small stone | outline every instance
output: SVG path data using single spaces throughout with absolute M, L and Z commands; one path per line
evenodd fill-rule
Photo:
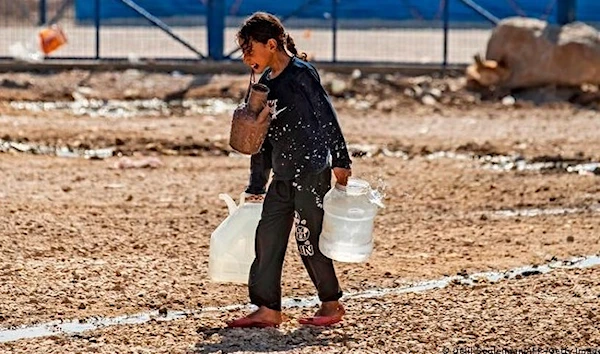
M 512 96 L 508 95 L 510 96 L 505 96 L 502 100 L 502 104 L 505 106 L 514 106 L 516 103 L 516 99 Z
M 482 221 L 486 221 L 488 220 L 488 216 L 484 214 L 483 213 L 480 217 L 481 222 Z
M 436 99 L 432 96 L 428 94 L 426 94 L 421 98 L 421 102 L 425 105 L 429 106 L 433 106 L 437 104 L 437 103 Z
M 331 83 L 331 91 L 332 95 L 337 96 L 339 96 L 343 94 L 347 88 L 347 86 L 345 82 L 339 79 L 333 79 Z
M 387 100 L 383 100 L 376 103 L 376 109 L 381 110 L 387 112 L 392 112 L 396 106 L 398 106 L 397 100 L 393 100 L 389 99 Z
M 434 97 L 438 99 L 442 97 L 442 91 L 439 89 L 437 88 L 433 88 L 429 90 L 428 93 L 429 94 Z
M 67 185 L 62 185 L 64 186 L 61 186 L 62 191 L 65 192 L 69 192 L 73 189 L 71 187 Z
M 411 88 L 406 88 L 403 93 L 405 96 L 410 97 L 415 97 L 415 93 L 414 90 L 410 89 Z
M 129 88 L 125 90 L 123 94 L 125 98 L 136 98 L 140 96 L 140 90 L 133 88 Z
M 82 93 L 75 91 L 73 93 L 72 91 L 72 96 L 75 101 L 82 102 L 87 102 L 87 99 Z
M 421 97 L 423 94 L 423 90 L 420 86 L 416 85 L 411 87 L 414 97 Z
M 76 88 L 76 92 L 78 92 L 85 95 L 89 95 L 93 93 L 93 89 L 89 87 L 80 86 Z
M 345 341 L 344 344 L 347 348 L 351 349 L 355 349 L 358 348 L 358 344 L 352 341 Z
M 159 314 L 159 315 L 163 316 L 167 316 L 168 311 L 166 307 L 165 308 L 164 306 L 160 308 L 158 312 Z
M 539 270 L 527 270 L 529 271 L 524 271 L 522 274 L 523 277 L 527 277 L 529 276 L 542 274 L 541 273 Z
M 566 241 L 569 243 L 575 242 L 574 241 L 574 237 L 571 235 L 567 237 Z
M 80 303 L 78 307 L 78 309 L 82 310 L 86 309 L 86 304 L 84 303 Z

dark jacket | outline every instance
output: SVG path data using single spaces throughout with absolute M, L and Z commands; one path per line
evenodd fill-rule
M 272 119 L 267 136 L 260 152 L 251 157 L 251 167 L 250 182 L 246 192 L 253 194 L 265 194 L 265 187 L 272 169 L 274 174 L 273 178 L 281 180 L 293 180 L 307 173 L 317 173 L 329 167 L 329 156 L 331 156 L 331 167 L 350 168 L 351 162 L 335 111 L 327 94 L 320 82 L 319 74 L 311 64 L 294 57 L 283 71 L 273 79 L 268 78 L 271 69 L 266 70 L 259 81 L 270 88 L 268 99 L 272 105 Z

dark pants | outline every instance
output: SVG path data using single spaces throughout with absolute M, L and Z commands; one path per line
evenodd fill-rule
M 320 301 L 335 301 L 342 297 L 342 293 L 334 269 L 332 260 L 323 255 L 319 249 L 319 239 L 322 228 L 323 214 L 323 197 L 330 188 L 331 184 L 331 168 L 326 168 L 323 172 L 308 175 L 295 180 L 273 180 L 269 186 L 264 202 L 261 218 L 257 228 L 255 245 L 256 257 L 250 269 L 249 282 L 250 301 L 257 306 L 264 306 L 277 311 L 281 311 L 281 279 L 283 263 L 291 228 L 295 226 L 295 236 L 299 253 L 313 283 L 317 289 Z

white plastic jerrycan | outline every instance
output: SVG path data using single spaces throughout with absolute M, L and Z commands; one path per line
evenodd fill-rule
M 369 182 L 356 178 L 349 178 L 347 186 L 337 184 L 325 195 L 323 204 L 324 212 L 323 228 L 320 237 L 319 246 L 322 253 L 331 259 L 342 262 L 363 262 L 367 260 L 373 251 L 373 239 L 372 235 L 374 218 L 379 207 L 383 208 L 382 197 L 379 192 L 370 188 Z
M 209 273 L 210 280 L 218 282 L 229 282 L 247 284 L 251 265 L 255 257 L 255 233 L 262 211 L 262 203 L 249 202 L 245 204 L 244 193 L 240 194 L 240 202 L 238 206 L 228 194 L 220 194 L 218 197 L 226 202 L 229 210 L 229 216 L 215 229 L 210 238 Z

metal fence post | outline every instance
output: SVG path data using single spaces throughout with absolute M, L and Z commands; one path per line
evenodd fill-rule
M 47 19 L 46 20 L 47 12 L 47 1 L 45 0 L 39 0 L 39 21 L 38 25 L 41 26 L 45 24 Z
M 338 23 L 337 25 L 338 15 L 338 11 L 337 13 L 338 5 L 338 1 L 340 0 L 332 0 L 332 55 L 332 61 L 335 63 L 337 60 L 337 31 Z
M 493 15 L 488 11 L 482 7 L 480 6 L 472 0 L 459 0 L 463 3 L 468 7 L 472 9 L 490 22 L 494 25 L 497 25 L 500 21 L 500 19 Z
M 560 25 L 564 25 L 571 22 L 575 22 L 576 12 L 576 0 L 559 0 L 557 8 L 557 23 Z
M 100 21 L 101 23 L 100 17 L 101 19 L 100 12 L 100 1 L 102 0 L 95 0 L 95 29 L 96 33 L 95 54 L 95 59 L 100 59 Z
M 224 57 L 225 11 L 225 0 L 208 0 L 207 7 L 207 24 L 209 57 L 215 60 L 222 60 Z
M 153 15 L 146 10 L 141 6 L 137 4 L 135 0 L 120 0 L 123 4 L 127 6 L 149 21 L 151 23 L 156 26 L 160 29 L 165 33 L 192 51 L 200 57 L 198 58 L 206 58 L 199 51 L 181 37 L 174 32 L 169 26 L 157 17 Z
M 443 28 L 444 33 L 443 46 L 443 70 L 444 75 L 448 64 L 448 48 L 449 26 L 449 4 L 450 0 L 444 0 L 443 17 L 443 23 L 444 21 Z

